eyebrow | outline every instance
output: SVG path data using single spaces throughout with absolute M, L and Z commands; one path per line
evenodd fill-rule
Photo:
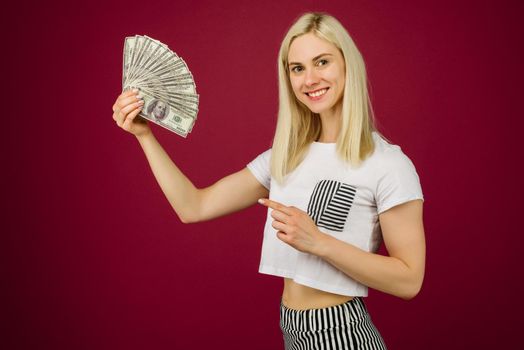
M 327 53 L 323 53 L 313 58 L 312 61 L 315 61 L 323 56 L 334 56 L 331 54 Z M 287 64 L 289 65 L 287 66 L 295 65 L 299 65 L 302 63 L 296 62 L 291 62 Z

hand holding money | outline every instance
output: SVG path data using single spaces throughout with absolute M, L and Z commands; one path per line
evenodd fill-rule
M 135 108 L 128 113 L 132 120 L 138 115 L 184 137 L 191 131 L 197 118 L 199 98 L 192 75 L 185 62 L 164 44 L 149 37 L 136 35 L 125 39 L 124 48 L 123 71 L 122 87 L 124 92 L 134 89 L 138 89 L 144 103 L 142 107 L 137 113 Z M 127 102 L 132 103 L 131 95 L 125 95 L 121 101 L 120 105 L 130 109 Z
M 137 118 L 138 114 L 142 111 L 144 103 L 143 99 L 139 95 L 138 89 L 135 89 L 126 91 L 119 95 L 113 106 L 113 118 L 117 123 L 118 126 L 134 135 L 138 137 L 145 135 L 151 132 L 150 128 L 146 120 L 140 117 Z

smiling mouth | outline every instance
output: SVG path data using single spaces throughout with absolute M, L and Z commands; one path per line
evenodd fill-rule
M 316 91 L 306 92 L 305 94 L 311 97 L 318 97 L 325 94 L 329 88 L 322 88 L 324 89 L 314 90 Z

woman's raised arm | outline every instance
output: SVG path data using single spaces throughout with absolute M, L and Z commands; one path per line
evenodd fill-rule
M 142 106 L 136 92 L 128 91 L 121 94 L 117 99 L 113 107 L 113 118 L 121 128 L 136 136 L 145 154 L 154 175 L 164 194 L 182 222 L 189 223 L 209 220 L 218 217 L 240 210 L 256 203 L 257 199 L 268 195 L 268 190 L 251 174 L 250 170 L 246 168 L 221 179 L 209 187 L 198 189 L 193 184 L 180 170 L 170 158 L 153 134 L 146 121 L 141 118 L 135 120 Z

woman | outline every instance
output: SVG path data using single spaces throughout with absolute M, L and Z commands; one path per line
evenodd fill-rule
M 113 117 L 119 126 L 136 136 L 164 193 L 183 223 L 204 221 L 237 211 L 259 202 L 269 208 L 264 233 L 260 272 L 284 277 L 284 288 L 280 305 L 280 323 L 287 349 L 386 349 L 383 339 L 373 324 L 363 302 L 369 287 L 406 299 L 413 298 L 421 288 L 425 262 L 425 243 L 422 216 L 423 198 L 418 176 L 412 163 L 399 147 L 386 142 L 374 126 L 371 105 L 368 97 L 365 67 L 361 55 L 347 32 L 337 20 L 325 14 L 309 13 L 300 17 L 289 30 L 282 43 L 279 54 L 279 116 L 272 148 L 262 153 L 242 170 L 226 177 L 206 188 L 198 189 L 183 175 L 157 142 L 144 120 L 134 120 L 142 105 L 135 91 L 121 93 L 113 107 Z M 383 239 L 390 256 L 375 254 Z

